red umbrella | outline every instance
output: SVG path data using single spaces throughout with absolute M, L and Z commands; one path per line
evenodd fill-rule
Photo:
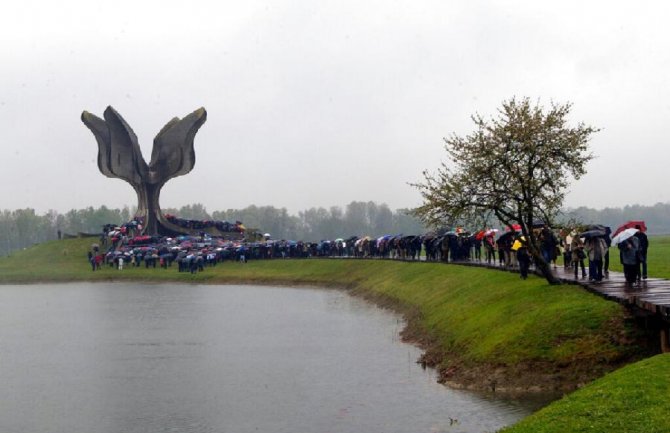
M 508 226 L 506 227 L 506 231 L 516 231 L 521 232 L 522 230 L 521 225 L 517 224 L 512 224 L 514 225 Z
M 644 221 L 639 220 L 637 221 L 629 221 L 620 226 L 616 229 L 612 235 L 613 238 L 615 236 L 624 230 L 630 228 L 636 228 L 636 226 L 640 226 L 640 231 L 645 232 L 648 230 Z
M 480 240 L 481 240 L 485 237 L 485 233 L 487 233 L 483 230 L 481 230 L 475 234 L 475 239 L 479 241 Z

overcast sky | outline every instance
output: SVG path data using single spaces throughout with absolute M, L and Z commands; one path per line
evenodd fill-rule
M 183 117 L 203 105 L 209 118 L 195 137 L 196 164 L 191 174 L 168 181 L 160 197 L 163 208 L 201 202 L 210 210 L 241 208 L 252 204 L 285 207 L 293 212 L 315 206 L 343 205 L 353 200 L 384 202 L 393 208 L 418 206 L 421 196 L 406 183 L 420 180 L 423 169 L 435 170 L 444 156 L 442 136 L 472 131 L 471 113 L 493 114 L 502 101 L 513 96 L 574 104 L 572 119 L 602 128 L 590 144 L 598 158 L 588 164 L 588 175 L 574 183 L 565 204 L 571 207 L 584 205 L 597 208 L 670 201 L 669 179 L 670 78 L 670 2 L 605 1 L 393 1 L 389 0 L 285 1 L 38 1 L 22 0 L 4 4 L 0 22 L 0 209 L 35 208 L 38 212 L 95 206 L 117 207 L 136 204 L 134 192 L 127 182 L 102 176 L 97 167 L 97 146 L 92 134 L 79 120 L 83 109 L 101 117 L 108 104 L 114 107 L 135 130 L 147 162 L 150 158 L 154 135 L 174 116 Z

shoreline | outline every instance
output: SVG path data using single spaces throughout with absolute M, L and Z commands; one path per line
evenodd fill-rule
M 423 354 L 416 362 L 424 367 L 436 369 L 437 382 L 454 389 L 512 398 L 523 398 L 550 397 L 546 400 L 553 401 L 592 382 L 606 373 L 617 369 L 629 363 L 611 365 L 611 368 L 596 375 L 579 367 L 562 366 L 551 363 L 542 363 L 534 361 L 522 361 L 513 366 L 509 366 L 493 363 L 472 364 L 462 359 L 458 352 L 448 350 L 439 343 L 438 339 L 425 329 L 421 324 L 421 313 L 415 308 L 400 303 L 395 299 L 376 294 L 363 288 L 348 288 L 349 293 L 402 316 L 405 321 L 405 327 L 400 333 L 402 340 L 421 349 Z

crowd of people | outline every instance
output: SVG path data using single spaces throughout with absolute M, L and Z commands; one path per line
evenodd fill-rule
M 623 266 L 624 274 L 627 284 L 639 283 L 648 277 L 647 256 L 649 243 L 644 223 L 623 225 L 612 233 L 610 228 L 600 225 L 592 225 L 576 229 L 553 230 L 545 225 L 540 229 L 536 227 L 536 232 L 540 250 L 545 262 L 556 268 L 557 259 L 562 256 L 564 268 L 574 271 L 574 279 L 587 279 L 592 282 L 600 282 L 609 276 L 610 250 L 614 245 L 618 248 L 620 262 Z M 521 278 L 527 278 L 532 259 L 523 236 L 517 230 L 510 230 L 495 240 L 484 238 L 487 249 L 487 261 L 495 260 L 495 247 L 497 249 L 501 266 L 520 269 Z
M 126 266 L 162 267 L 168 269 L 175 264 L 179 271 L 195 273 L 225 261 L 237 261 L 245 264 L 248 260 L 323 257 L 379 258 L 409 260 L 441 261 L 446 262 L 477 261 L 506 268 L 519 270 L 522 278 L 526 279 L 533 261 L 528 246 L 519 226 L 510 226 L 503 231 L 492 229 L 469 232 L 461 228 L 422 235 L 386 235 L 375 238 L 369 236 L 341 238 L 312 242 L 272 239 L 268 233 L 260 241 L 230 240 L 200 232 L 200 236 L 141 236 L 141 221 L 135 220 L 120 226 L 105 225 L 99 244 L 93 244 L 88 256 L 93 271 L 105 265 L 122 269 Z M 575 230 L 554 230 L 543 224 L 534 228 L 539 247 L 545 262 L 556 267 L 557 259 L 562 256 L 564 267 L 574 269 L 575 280 L 580 278 L 598 282 L 609 275 L 610 248 L 616 244 L 627 282 L 631 284 L 647 278 L 647 257 L 648 241 L 643 223 L 633 227 L 619 228 L 613 234 L 608 227 L 594 225 Z M 193 228 L 206 228 L 211 223 L 238 233 L 244 229 L 242 223 L 210 222 L 196 222 L 169 217 L 171 222 Z M 588 260 L 588 275 L 585 264 Z
M 564 263 L 573 267 L 576 280 L 581 269 L 581 278 L 587 278 L 585 263 L 588 259 L 588 276 L 589 280 L 598 282 L 609 276 L 610 250 L 616 245 L 620 262 L 623 266 L 626 283 L 630 285 L 647 279 L 648 273 L 647 264 L 648 238 L 645 233 L 646 228 L 642 223 L 629 228 L 620 227 L 612 234 L 608 227 L 598 226 L 591 226 L 589 230 L 581 234 L 572 233 L 566 237 L 564 259 Z

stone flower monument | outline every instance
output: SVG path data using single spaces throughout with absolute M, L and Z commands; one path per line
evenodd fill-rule
M 138 200 L 137 215 L 144 218 L 144 234 L 152 235 L 156 234 L 171 235 L 183 232 L 179 227 L 173 225 L 162 216 L 159 203 L 160 190 L 169 179 L 189 173 L 195 165 L 194 136 L 206 120 L 206 110 L 201 108 L 181 119 L 175 117 L 164 126 L 154 139 L 151 161 L 147 164 L 142 156 L 137 137 L 131 128 L 116 110 L 109 106 L 104 112 L 104 120 L 86 111 L 82 112 L 81 119 L 94 135 L 98 144 L 98 167 L 104 176 L 122 179 L 131 184 L 136 192 Z

